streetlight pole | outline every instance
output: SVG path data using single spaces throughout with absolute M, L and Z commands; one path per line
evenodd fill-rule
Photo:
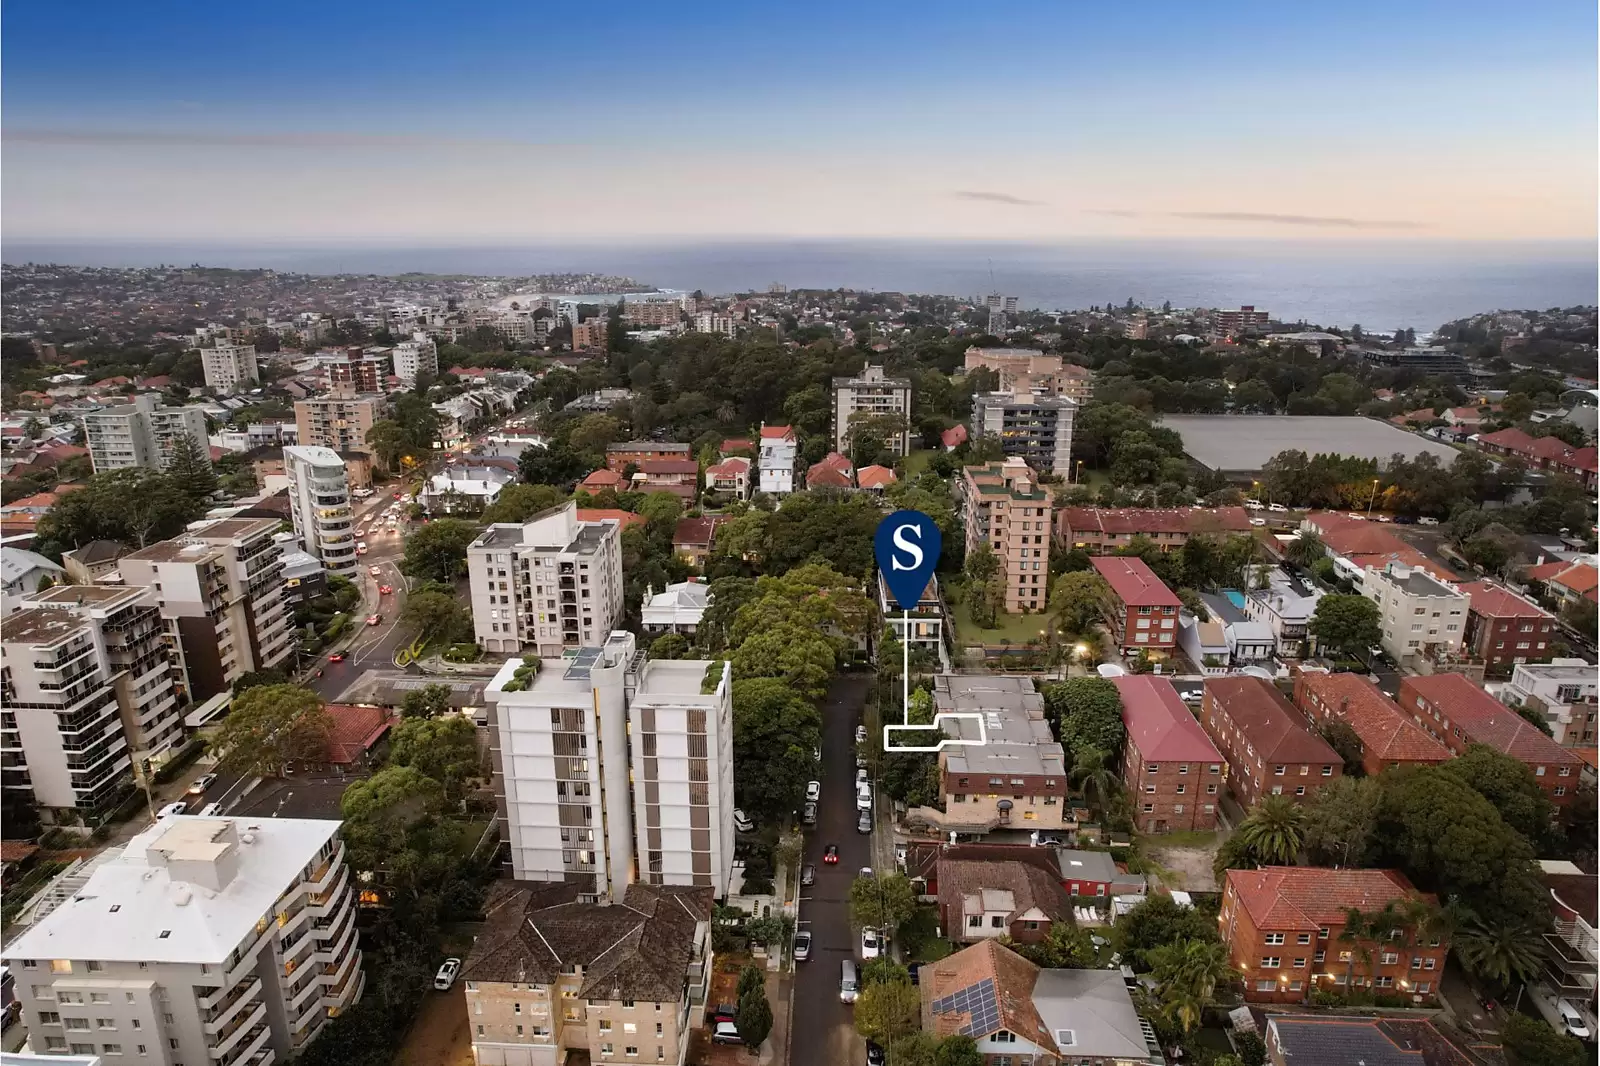
M 1379 479 L 1374 478 L 1372 482 L 1372 488 L 1366 511 L 1366 517 L 1370 519 L 1371 513 L 1379 483 Z

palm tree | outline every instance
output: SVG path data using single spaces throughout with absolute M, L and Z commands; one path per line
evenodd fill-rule
M 1069 779 L 1072 784 L 1080 788 L 1087 798 L 1091 793 L 1097 806 L 1104 809 L 1119 787 L 1120 783 L 1116 772 L 1107 765 L 1111 753 L 1099 748 L 1084 748 L 1076 753 L 1075 761 Z
M 1226 948 L 1222 943 L 1213 941 L 1186 940 L 1160 946 L 1147 952 L 1163 1015 L 1186 1032 L 1191 1031 L 1201 1020 L 1205 1009 L 1213 1003 L 1217 986 L 1232 979 Z
M 1258 861 L 1265 865 L 1291 865 L 1299 855 L 1305 836 L 1304 811 L 1288 797 L 1280 795 L 1268 795 L 1254 808 L 1239 827 L 1238 835 Z
M 1325 555 L 1325 547 L 1320 537 L 1314 532 L 1304 529 L 1298 538 L 1287 545 L 1284 554 L 1293 562 L 1304 568 L 1308 569 Z
M 1539 971 L 1543 961 L 1539 930 L 1531 925 L 1513 920 L 1502 923 L 1491 923 L 1474 916 L 1466 921 L 1455 935 L 1453 945 L 1464 967 L 1476 976 L 1495 983 L 1502 989 L 1530 981 Z

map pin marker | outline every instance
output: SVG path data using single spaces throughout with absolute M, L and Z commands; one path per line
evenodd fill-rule
M 916 510 L 902 510 L 893 513 L 880 522 L 875 535 L 875 554 L 880 571 L 894 601 L 904 611 L 914 610 L 928 585 L 940 555 L 942 540 L 939 528 L 930 516 Z

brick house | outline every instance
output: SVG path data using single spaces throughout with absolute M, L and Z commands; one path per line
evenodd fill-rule
M 1483 744 L 1525 763 L 1533 772 L 1538 786 L 1559 809 L 1568 806 L 1575 797 L 1583 763 L 1576 754 L 1562 746 L 1461 674 L 1446 674 L 1402 678 L 1398 699 L 1399 707 L 1454 754 L 1462 754 L 1471 743 Z
M 699 465 L 692 459 L 648 459 L 638 463 L 638 471 L 634 474 L 632 490 L 646 493 L 666 492 L 677 496 L 686 508 L 692 507 L 698 502 L 699 488 Z
M 1125 547 L 1136 537 L 1146 537 L 1164 551 L 1179 551 L 1192 536 L 1250 535 L 1249 514 L 1243 507 L 1150 509 L 1067 507 L 1057 515 L 1056 536 L 1062 548 L 1082 550 L 1092 555 L 1106 554 Z
M 1366 677 L 1351 673 L 1331 673 L 1307 670 L 1296 677 L 1294 703 L 1318 724 L 1339 719 L 1349 724 L 1362 743 L 1362 767 L 1368 776 L 1375 776 L 1386 769 L 1418 765 L 1436 765 L 1452 758 L 1452 753 L 1409 718 Z
M 1516 664 L 1548 661 L 1552 656 L 1549 646 L 1557 634 L 1556 621 L 1553 616 L 1532 602 L 1488 580 L 1461 584 L 1460 589 L 1470 597 L 1470 605 L 1463 644 L 1473 657 L 1484 660 L 1486 674 L 1501 676 L 1510 673 Z
M 1172 652 L 1177 640 L 1177 615 L 1182 602 L 1154 573 L 1144 561 L 1136 557 L 1099 556 L 1090 561 L 1110 588 L 1110 595 L 1103 606 L 1103 613 L 1117 646 L 1125 653 L 1143 650 L 1164 654 Z
M 631 441 L 609 445 L 606 450 L 606 467 L 620 474 L 630 465 L 640 465 L 649 460 L 687 460 L 693 458 L 690 445 L 686 443 L 676 443 L 649 441 Z
M 729 520 L 726 516 L 715 515 L 696 518 L 680 518 L 676 524 L 673 537 L 673 550 L 693 566 L 703 565 L 712 548 L 717 528 Z
M 944 858 L 938 863 L 938 901 L 941 923 L 952 939 L 965 943 L 1007 935 L 1017 942 L 1032 943 L 1043 941 L 1056 921 L 1072 922 L 1072 900 L 1057 878 L 1038 866 L 1018 861 L 972 861 Z
M 1136 805 L 1135 822 L 1144 833 L 1193 830 L 1208 831 L 1216 829 L 1218 796 L 1223 785 L 1222 756 L 1168 680 L 1145 674 L 1112 678 L 1122 700 L 1122 716 L 1127 735 L 1121 769 L 1122 780 L 1132 802 Z
M 1241 805 L 1248 809 L 1266 795 L 1287 795 L 1302 803 L 1329 781 L 1342 775 L 1342 759 L 1327 743 L 1310 730 L 1306 718 L 1270 682 L 1257 677 L 1235 676 L 1209 679 L 1205 682 L 1200 722 L 1228 764 L 1228 785 Z
M 1436 897 L 1419 891 L 1398 870 L 1265 867 L 1255 870 L 1227 870 L 1219 918 L 1221 936 L 1228 949 L 1231 966 L 1239 972 L 1247 1002 L 1306 1003 L 1314 986 L 1341 992 L 1353 987 L 1381 994 L 1408 995 L 1415 1004 L 1429 1003 L 1437 999 L 1449 943 L 1418 929 L 1410 908 L 1437 905 Z M 1388 910 L 1395 928 L 1377 936 L 1344 936 L 1352 909 L 1370 917 Z
M 1535 438 L 1513 426 L 1495 433 L 1482 435 L 1478 439 L 1479 449 L 1490 454 L 1521 457 L 1530 468 L 1551 471 L 1577 479 L 1587 488 L 1594 488 L 1600 468 L 1600 454 L 1595 447 L 1576 448 L 1553 436 Z

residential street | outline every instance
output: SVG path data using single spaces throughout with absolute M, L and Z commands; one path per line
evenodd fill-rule
M 859 957 L 858 934 L 849 924 L 848 890 L 859 869 L 872 863 L 871 837 L 856 832 L 854 737 L 869 683 L 865 675 L 846 675 L 835 679 L 823 708 L 823 786 L 817 827 L 807 840 L 804 862 L 817 866 L 817 884 L 801 892 L 799 918 L 814 935 L 810 961 L 797 964 L 793 1017 L 804 1021 L 789 1043 L 792 1066 L 837 1066 L 864 1061 L 865 1043 L 854 1031 L 852 1008 L 838 1001 L 842 960 Z M 823 848 L 830 843 L 839 845 L 840 861 L 836 866 L 822 865 Z

